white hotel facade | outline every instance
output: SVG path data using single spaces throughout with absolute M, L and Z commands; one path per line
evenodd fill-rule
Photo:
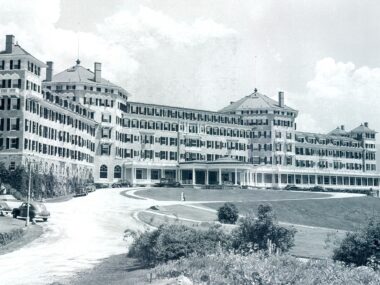
M 232 185 L 282 188 L 289 184 L 308 188 L 317 185 L 327 188 L 354 189 L 379 189 L 379 174 L 376 168 L 376 132 L 365 122 L 349 132 L 342 125 L 327 134 L 308 133 L 297 131 L 296 126 L 297 111 L 284 104 L 284 93 L 279 92 L 277 101 L 256 91 L 217 112 L 134 102 L 130 102 L 127 90 L 102 78 L 100 63 L 95 63 L 93 71 L 82 66 L 78 60 L 75 65 L 57 74 L 53 73 L 53 62 L 44 63 L 35 58 L 18 45 L 12 35 L 7 35 L 5 51 L 0 52 L 0 161 L 11 170 L 32 160 L 39 171 L 52 172 L 60 177 L 75 176 L 82 178 L 94 177 L 96 183 L 110 183 L 127 180 L 136 185 L 147 185 L 157 182 L 162 177 L 169 177 L 189 185 Z M 45 77 L 40 76 L 46 67 Z

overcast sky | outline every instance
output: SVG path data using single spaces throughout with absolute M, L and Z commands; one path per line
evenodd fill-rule
M 311 131 L 326 132 L 343 123 L 350 130 L 366 120 L 375 130 L 380 130 L 379 108 L 380 104 L 380 1 L 355 1 L 341 0 L 297 1 L 283 0 L 279 1 L 193 0 L 60 0 L 0 0 L 0 43 L 3 47 L 6 34 L 14 34 L 20 45 L 43 61 L 51 60 L 55 61 L 55 73 L 74 65 L 78 55 L 78 38 L 79 42 L 79 56 L 83 66 L 93 69 L 94 61 L 103 62 L 102 70 L 104 77 L 121 85 L 131 93 L 131 100 L 214 110 L 218 110 L 233 101 L 251 93 L 256 86 L 261 92 L 275 99 L 279 90 L 285 91 L 286 104 L 300 111 L 298 122 L 299 129 Z

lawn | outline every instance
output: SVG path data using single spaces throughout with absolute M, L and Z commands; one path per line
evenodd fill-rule
M 30 224 L 29 228 L 25 229 L 25 220 L 14 219 L 11 217 L 4 217 L 0 216 L 0 255 L 16 250 L 24 246 L 28 243 L 39 237 L 42 233 L 42 227 L 38 225 L 34 225 Z M 2 235 L 6 233 L 9 238 L 10 236 L 12 240 L 8 239 L 4 241 Z M 22 230 L 22 232 L 19 231 Z
M 369 197 L 359 197 L 357 198 L 327 199 L 290 201 L 271 201 L 270 203 L 273 207 L 278 217 L 279 221 L 295 224 L 299 224 L 311 226 L 345 230 L 354 230 L 367 222 L 370 217 L 375 217 L 380 218 L 380 199 Z M 245 214 L 250 211 L 256 212 L 258 206 L 263 202 L 253 201 L 249 202 L 235 203 L 239 210 L 240 214 Z M 224 203 L 208 203 L 203 205 L 214 209 L 218 209 Z
M 300 199 L 308 199 L 329 197 L 329 194 L 319 193 L 297 192 L 274 190 L 216 190 L 185 188 L 151 188 L 147 190 L 140 190 L 135 192 L 136 195 L 161 201 L 180 201 L 182 191 L 186 197 L 186 201 L 236 201 L 234 202 L 269 200 Z
M 216 213 L 194 208 L 187 206 L 177 205 L 175 206 L 171 206 L 159 207 L 159 210 L 155 211 L 150 210 L 138 213 L 139 218 L 146 223 L 155 227 L 157 227 L 163 224 L 180 224 L 188 226 L 207 229 L 211 224 L 215 223 L 217 218 Z M 331 257 L 332 251 L 332 247 L 326 247 L 326 241 L 330 235 L 332 240 L 336 238 L 340 239 L 344 236 L 345 232 L 331 229 L 304 227 L 305 226 L 295 226 L 297 233 L 295 237 L 295 247 L 290 252 L 290 254 L 301 257 L 316 258 L 327 258 Z M 224 229 L 229 232 L 236 226 L 227 225 L 223 225 Z M 181 220 L 181 218 L 197 220 L 200 216 L 199 223 Z M 168 217 L 157 214 L 166 214 L 174 217 Z M 178 219 L 174 218 L 176 216 Z

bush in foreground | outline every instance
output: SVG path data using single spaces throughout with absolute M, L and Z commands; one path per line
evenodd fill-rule
M 226 203 L 218 209 L 218 221 L 222 223 L 229 224 L 235 224 L 239 217 L 238 210 L 236 206 L 232 203 Z
M 212 227 L 206 231 L 192 228 L 182 225 L 161 225 L 159 228 L 150 232 L 145 232 L 135 239 L 130 248 L 128 255 L 130 257 L 136 258 L 146 265 L 154 265 L 171 260 L 175 260 L 196 253 L 201 255 L 204 254 L 216 252 L 218 247 L 222 246 L 228 239 L 225 233 L 223 233 L 218 227 Z
M 222 253 L 204 256 L 194 256 L 160 265 L 153 269 L 153 272 L 160 278 L 174 277 L 182 274 L 186 276 L 196 284 L 205 284 L 203 282 L 209 282 L 206 284 L 242 284 L 273 285 L 288 284 L 299 285 L 330 284 L 339 285 L 356 284 L 376 285 L 380 284 L 380 273 L 368 267 L 352 267 L 346 266 L 342 263 L 325 260 L 304 262 L 290 256 L 284 255 L 272 255 L 268 256 L 260 252 L 244 256 L 238 254 L 221 252 Z
M 338 248 L 334 250 L 333 259 L 335 260 L 342 261 L 349 264 L 354 264 L 358 266 L 369 265 L 376 268 L 380 268 L 380 220 L 371 219 L 367 225 L 363 228 L 355 232 L 348 232 Z
M 297 231 L 293 228 L 286 228 L 279 225 L 271 205 L 259 205 L 257 218 L 251 213 L 241 220 L 239 227 L 232 233 L 233 239 L 233 247 L 244 252 L 249 252 L 253 250 L 271 250 L 269 251 L 279 250 L 282 252 L 288 252 L 294 245 L 294 237 Z

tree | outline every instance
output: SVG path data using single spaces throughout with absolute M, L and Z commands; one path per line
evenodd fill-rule
M 333 255 L 333 259 L 337 261 L 342 261 L 349 264 L 354 264 L 358 266 L 369 265 L 375 267 L 380 267 L 380 220 L 372 218 L 365 227 L 361 229 L 354 232 L 348 232 L 338 248 L 335 249 Z
M 237 207 L 232 203 L 226 203 L 218 209 L 218 218 L 219 222 L 227 224 L 235 224 L 238 219 L 239 216 Z
M 248 252 L 252 250 L 267 250 L 278 249 L 282 252 L 288 252 L 294 245 L 294 238 L 296 231 L 294 228 L 287 228 L 279 226 L 272 208 L 270 205 L 259 205 L 257 218 L 256 220 L 253 213 L 249 213 L 246 217 L 242 219 L 238 229 L 237 229 L 232 233 L 233 239 L 232 246 L 236 249 L 240 250 L 244 252 Z

